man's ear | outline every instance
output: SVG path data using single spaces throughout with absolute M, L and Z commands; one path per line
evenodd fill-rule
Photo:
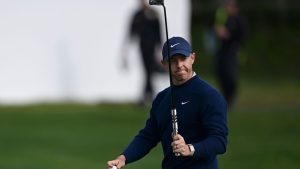
M 163 60 L 161 60 L 161 63 L 163 67 L 167 72 L 168 69 L 168 62 Z
M 196 58 L 196 53 L 193 52 L 191 56 L 190 56 L 192 60 L 192 63 L 194 63 Z

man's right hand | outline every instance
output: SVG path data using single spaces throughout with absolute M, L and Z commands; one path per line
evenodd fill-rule
M 110 161 L 107 162 L 108 167 L 110 168 L 114 166 L 115 166 L 119 169 L 125 166 L 126 158 L 124 155 L 120 155 L 117 159 Z

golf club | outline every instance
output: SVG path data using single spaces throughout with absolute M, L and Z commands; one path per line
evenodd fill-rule
M 170 81 L 171 99 L 171 109 L 172 121 L 173 135 L 175 135 L 178 133 L 178 129 L 177 114 L 175 103 L 174 104 L 175 98 L 174 91 L 173 91 L 174 86 L 172 80 L 171 70 L 171 66 L 170 57 L 168 59 L 168 63 L 169 75 Z M 166 8 L 164 4 L 164 0 L 149 0 L 149 4 L 152 5 L 160 5 L 162 6 L 164 10 L 165 26 L 166 36 L 168 49 L 167 52 L 167 56 L 169 56 L 170 50 L 169 39 L 168 34 L 167 17 L 166 12 Z M 180 153 L 175 153 L 176 156 L 180 156 Z

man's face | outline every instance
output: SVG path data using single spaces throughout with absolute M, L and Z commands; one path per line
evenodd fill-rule
M 171 65 L 171 73 L 174 86 L 175 85 L 180 85 L 184 83 L 190 79 L 191 77 L 192 79 L 193 71 L 192 66 L 194 62 L 195 58 L 195 53 L 193 53 L 188 57 L 187 57 L 180 55 L 176 55 L 172 56 L 171 61 L 170 59 Z M 167 68 L 168 68 L 168 61 L 162 61 L 163 65 Z

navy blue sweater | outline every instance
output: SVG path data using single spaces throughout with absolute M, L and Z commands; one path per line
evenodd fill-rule
M 195 151 L 194 155 L 190 157 L 175 156 L 172 150 L 171 144 L 172 140 L 171 100 L 170 91 L 170 87 L 160 92 L 156 97 L 153 102 L 149 117 L 146 122 L 145 126 L 137 135 L 122 154 L 125 155 L 127 164 L 135 161 L 143 157 L 154 147 L 160 142 L 161 142 L 164 154 L 164 158 L 162 162 L 162 169 L 217 169 L 218 167 L 216 155 L 225 153 L 226 149 L 228 132 L 227 123 L 227 106 L 222 96 L 212 87 L 198 76 L 195 76 L 185 83 L 179 86 L 174 86 L 174 90 L 176 98 L 176 106 L 179 130 L 179 134 L 183 136 L 187 144 L 193 144 Z

